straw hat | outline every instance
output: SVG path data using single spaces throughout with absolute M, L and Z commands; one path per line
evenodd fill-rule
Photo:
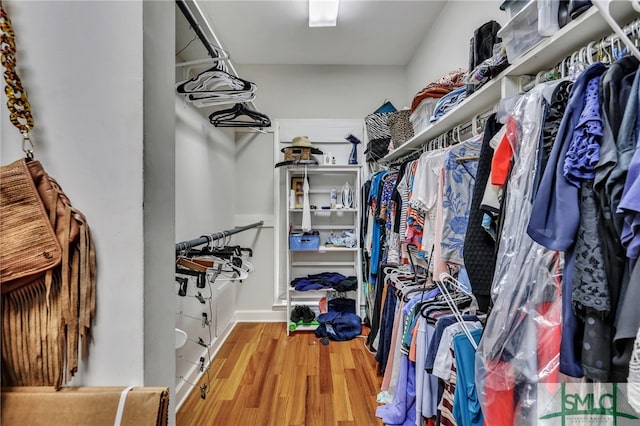
M 293 138 L 291 147 L 287 147 L 289 148 L 296 147 L 311 148 L 311 152 L 314 154 L 322 154 L 323 152 L 311 143 L 310 139 L 306 136 L 298 136 Z M 285 152 L 286 148 L 282 148 L 280 152 Z

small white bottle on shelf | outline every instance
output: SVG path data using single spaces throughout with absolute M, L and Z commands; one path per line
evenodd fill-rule
M 337 200 L 337 193 L 336 188 L 332 188 L 331 190 L 330 197 L 330 207 L 331 209 L 335 209 L 336 208 Z

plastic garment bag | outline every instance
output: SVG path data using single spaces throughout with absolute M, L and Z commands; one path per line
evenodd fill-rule
M 312 230 L 311 221 L 311 216 L 309 194 L 309 185 L 307 175 L 307 169 L 305 165 L 305 173 L 303 187 L 303 204 L 302 227 L 302 232 L 308 232 Z
M 513 164 L 505 195 L 505 213 L 491 295 L 494 302 L 476 355 L 476 379 L 478 394 L 486 422 L 492 426 L 537 425 L 537 392 L 545 386 L 553 387 L 558 381 L 561 320 L 560 274 L 562 259 L 559 253 L 547 249 L 536 243 L 527 235 L 526 230 L 532 207 L 532 196 L 543 116 L 543 94 L 554 83 L 537 86 L 518 100 L 509 117 L 516 122 L 515 131 L 505 134 L 513 148 Z

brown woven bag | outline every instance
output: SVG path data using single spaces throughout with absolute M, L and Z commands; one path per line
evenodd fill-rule
M 0 278 L 2 321 L 1 326 L 2 386 L 59 386 L 69 381 L 78 369 L 78 339 L 82 339 L 82 355 L 86 357 L 90 338 L 90 329 L 95 313 L 95 287 L 96 277 L 95 254 L 88 225 L 83 214 L 74 208 L 56 181 L 47 174 L 40 163 L 34 160 L 29 133 L 33 125 L 27 96 L 15 71 L 15 48 L 13 28 L 0 1 L 0 56 L 4 67 L 10 119 L 23 135 L 23 149 L 27 157 L 0 168 Z
M 0 247 L 0 288 L 3 294 L 32 280 L 34 276 L 39 275 L 60 264 L 62 257 L 62 249 L 56 237 L 48 215 L 29 171 L 26 159 L 21 159 L 7 166 L 0 167 L 0 235 L 2 235 L 2 243 Z

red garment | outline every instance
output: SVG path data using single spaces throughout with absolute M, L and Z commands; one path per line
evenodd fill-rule
M 559 264 L 559 257 L 556 253 L 555 263 L 555 286 L 556 296 L 554 301 L 545 302 L 537 305 L 537 311 L 544 319 L 544 321 L 536 321 L 536 325 L 538 345 L 537 351 L 538 357 L 538 371 L 539 381 L 544 384 L 550 394 L 555 394 L 559 381 L 560 348 L 562 335 L 562 322 L 561 313 L 562 305 L 561 272 Z
M 515 119 L 509 117 L 507 124 L 507 129 L 504 135 L 494 153 L 491 168 L 491 184 L 499 186 L 504 186 L 511 166 L 511 159 L 513 155 L 513 146 L 515 145 L 517 136 L 517 125 Z
M 515 415 L 515 375 L 513 367 L 510 363 L 498 360 L 499 361 L 488 361 L 486 371 L 485 398 L 486 402 L 483 411 L 485 423 L 492 426 L 513 426 Z
M 411 112 L 415 111 L 419 106 L 421 102 L 425 99 L 432 98 L 438 99 L 444 96 L 453 90 L 448 88 L 435 86 L 433 82 L 425 88 L 415 96 L 412 102 L 411 108 Z
M 537 340 L 538 374 L 540 383 L 544 383 L 552 395 L 555 391 L 556 384 L 559 383 L 559 362 L 561 336 L 562 336 L 560 311 L 561 305 L 557 302 L 545 302 L 537 305 L 538 314 L 545 319 L 542 321 L 536 321 Z

